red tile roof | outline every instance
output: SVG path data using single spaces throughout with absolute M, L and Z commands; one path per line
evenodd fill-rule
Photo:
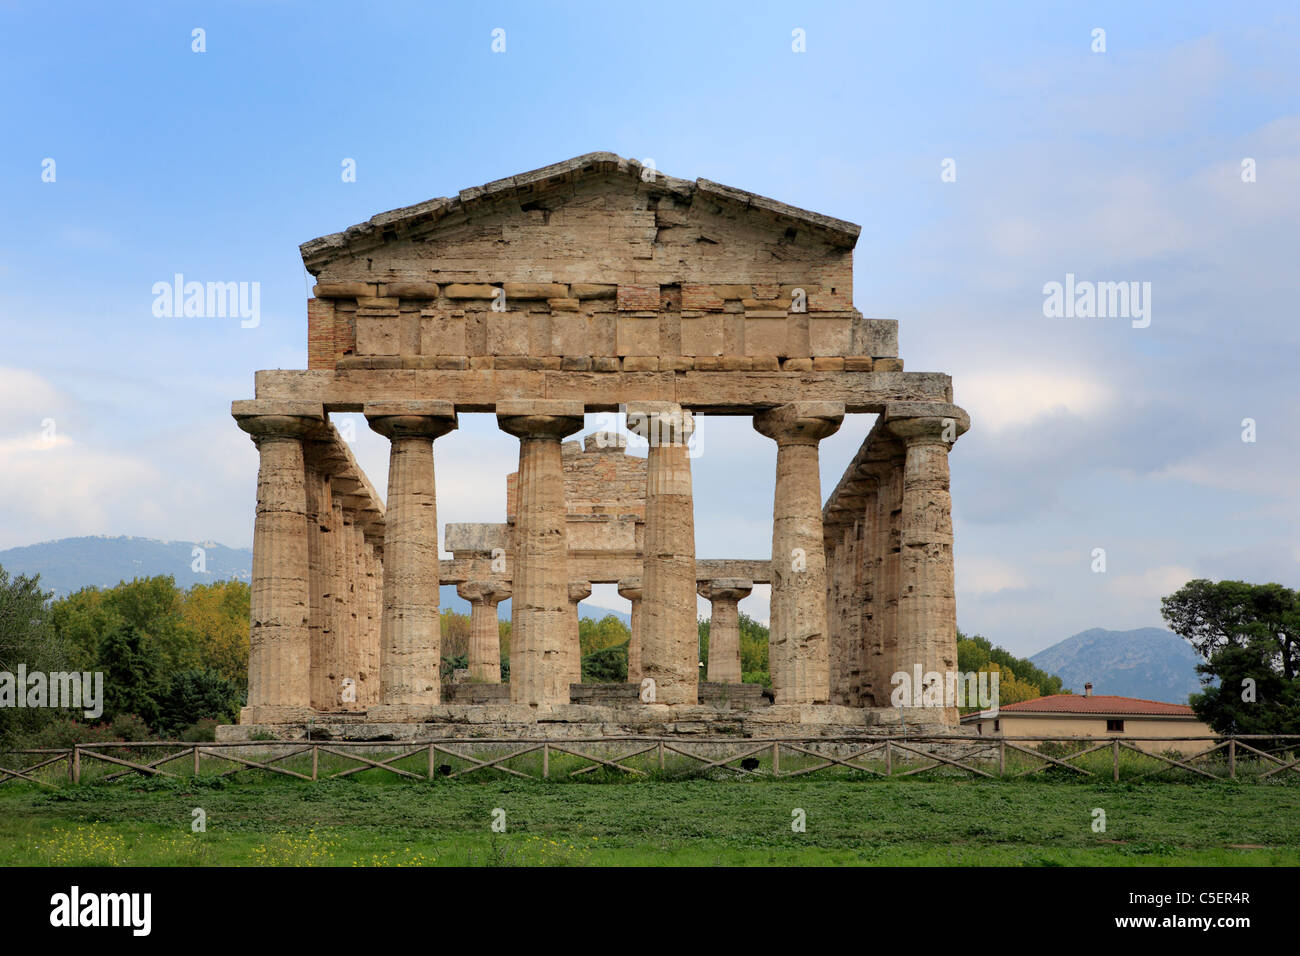
M 1187 705 L 1108 695 L 1094 695 L 1090 696 L 1062 694 L 1042 697 L 1032 700 L 1003 705 L 998 708 L 1001 713 L 1035 713 L 1113 715 L 1184 716 L 1191 717 L 1195 716 L 1192 708 Z

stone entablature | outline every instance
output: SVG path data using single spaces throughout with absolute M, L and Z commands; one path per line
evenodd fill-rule
M 852 250 L 859 227 L 704 180 L 691 182 L 657 174 L 647 179 L 637 162 L 598 152 L 439 200 L 378 215 L 368 223 L 302 245 L 304 263 L 319 278 L 309 305 L 309 368 L 561 369 L 576 371 L 661 371 L 726 369 L 899 371 L 896 321 L 863 318 L 852 303 Z M 380 272 L 373 268 L 377 248 L 384 250 Z

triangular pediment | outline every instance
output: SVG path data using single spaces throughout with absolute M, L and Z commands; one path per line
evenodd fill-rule
M 402 246 L 420 246 L 419 259 L 472 264 L 495 242 L 502 257 L 513 254 L 512 240 L 520 239 L 524 248 L 552 246 L 557 260 L 615 254 L 632 259 L 659 260 L 657 273 L 681 258 L 684 250 L 715 260 L 719 251 L 700 247 L 732 246 L 731 259 L 739 254 L 751 259 L 811 258 L 851 251 L 861 229 L 857 225 L 704 179 L 688 180 L 671 177 L 641 163 L 599 151 L 410 206 L 381 213 L 343 231 L 311 240 L 300 247 L 304 263 L 312 274 L 357 278 L 342 261 L 364 257 L 384 259 L 389 254 L 399 262 L 409 258 Z M 457 270 L 454 266 L 436 272 L 476 272 L 473 267 Z

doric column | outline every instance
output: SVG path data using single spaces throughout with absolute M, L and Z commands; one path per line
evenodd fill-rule
M 897 669 L 912 672 L 918 664 L 927 683 L 937 674 L 940 682 L 946 684 L 946 673 L 956 672 L 957 662 L 953 541 L 948 454 L 952 443 L 969 428 L 969 416 L 957 406 L 937 403 L 901 403 L 887 407 L 885 418 L 889 430 L 906 445 L 902 478 L 897 629 Z M 957 707 L 943 708 L 943 721 L 953 726 L 958 723 Z
M 358 584 L 354 549 L 356 540 L 355 515 L 347 504 L 345 495 L 341 502 L 340 571 L 342 576 L 341 593 L 343 598 L 340 651 L 341 672 L 340 691 L 344 679 L 352 681 L 353 699 L 343 703 L 344 709 L 360 709 L 365 703 L 363 683 L 364 663 L 360 629 Z
M 358 708 L 358 666 L 352 634 L 351 619 L 351 584 L 348 559 L 350 532 L 345 520 L 342 494 L 333 486 L 336 480 L 332 479 L 331 514 L 332 558 L 332 600 L 327 604 L 332 618 L 332 632 L 328 657 L 330 665 L 327 671 L 333 703 L 332 709 L 354 710 Z M 345 698 L 345 681 L 351 681 L 351 698 Z
M 843 419 L 844 405 L 826 402 L 800 402 L 780 406 L 754 416 L 755 429 L 776 441 L 778 445 L 773 526 L 769 664 L 776 703 L 826 703 L 829 699 L 829 677 L 826 569 L 823 537 L 818 442 L 837 431 Z
M 707 669 L 707 681 L 717 683 L 740 683 L 742 679 L 738 602 L 752 592 L 753 581 L 738 579 L 716 579 L 700 584 L 698 594 L 711 601 L 711 612 Z
M 694 427 L 693 415 L 674 403 L 644 402 L 627 406 L 628 428 L 648 441 L 644 544 L 641 637 L 641 677 L 653 679 L 656 704 L 698 704 L 698 640 L 692 482 L 687 442 Z
M 372 667 L 376 675 L 382 674 L 382 662 L 383 632 L 382 625 L 384 608 L 383 597 L 384 565 L 382 555 L 382 549 L 384 531 L 381 527 L 371 547 L 371 556 L 373 571 L 371 603 L 373 621 L 371 644 L 373 651 Z M 381 680 L 377 680 L 371 690 L 370 703 L 377 703 L 381 700 L 382 684 Z
M 380 631 L 380 699 L 382 706 L 402 708 L 436 706 L 440 701 L 441 682 L 440 669 L 439 558 L 433 440 L 458 427 L 454 405 L 443 401 L 413 401 L 396 403 L 366 404 L 362 409 L 372 429 L 391 439 L 384 544 L 383 612 Z
M 583 427 L 583 405 L 578 401 L 499 401 L 496 410 L 500 429 L 520 439 L 512 577 L 511 702 L 540 708 L 568 704 L 570 671 L 565 650 L 569 618 L 566 517 L 561 439 Z
M 582 581 L 570 581 L 568 587 L 568 599 L 571 607 L 570 620 L 569 620 L 571 631 L 568 642 L 570 683 L 582 683 L 581 663 L 582 657 L 580 638 L 580 626 L 579 603 L 590 595 L 592 588 L 590 582 Z
M 898 630 L 900 525 L 903 461 L 900 457 L 879 465 L 876 540 L 876 631 L 873 652 L 872 680 L 875 706 L 890 707 L 893 688 L 892 677 L 898 670 Z
M 309 674 L 311 707 L 315 710 L 328 711 L 333 709 L 326 669 L 328 632 L 327 617 L 327 603 L 330 599 L 328 576 L 332 561 L 330 531 L 332 509 L 329 479 L 321 460 L 328 443 L 310 441 L 304 443 L 306 469 L 307 537 L 309 580 Z
M 845 571 L 848 584 L 844 607 L 845 626 L 849 639 L 845 693 L 847 706 L 863 707 L 864 684 L 868 679 L 866 667 L 866 629 L 871 610 L 870 584 L 865 572 L 863 553 L 867 522 L 864 514 L 860 512 L 852 527 L 846 530 L 846 547 L 852 563 Z
M 826 529 L 826 551 L 828 570 L 828 628 L 830 639 L 831 702 L 842 706 L 858 706 L 861 664 L 863 658 L 860 611 L 864 603 L 859 581 L 857 548 L 859 522 L 854 519 Z
M 620 579 L 617 586 L 619 595 L 631 602 L 630 623 L 630 636 L 628 650 L 628 666 L 627 681 L 639 684 L 642 677 L 641 656 L 641 614 L 643 591 L 641 578 Z
M 342 534 L 341 511 L 337 510 L 329 478 L 325 477 L 322 483 L 322 516 L 321 557 L 323 589 L 322 594 L 322 630 L 319 656 L 313 651 L 312 666 L 322 711 L 335 711 L 340 709 L 341 625 L 340 605 L 341 599 L 340 589 L 342 578 L 339 562 L 341 553 L 340 541 Z
M 507 583 L 489 580 L 477 580 L 457 584 L 458 595 L 471 602 L 471 613 L 468 658 L 470 679 L 478 682 L 500 684 L 500 627 L 497 607 L 501 601 L 511 597 L 511 587 Z
M 302 439 L 320 434 L 325 422 L 322 405 L 302 402 L 272 403 L 258 400 L 232 403 L 232 412 L 240 428 L 251 434 L 259 452 L 259 465 L 250 612 L 249 697 L 240 722 L 286 722 L 306 719 L 311 710 L 309 607 L 309 566 L 306 473 Z
M 367 513 L 359 513 L 354 524 L 354 553 L 356 562 L 357 592 L 358 654 L 361 672 L 358 700 L 368 706 L 379 702 L 381 665 L 380 632 L 381 616 L 376 615 L 374 594 L 376 583 L 375 573 L 371 558 L 372 550 L 366 537 Z
M 880 482 L 874 475 L 868 475 L 862 520 L 859 524 L 857 547 L 858 573 L 862 603 L 850 610 L 858 615 L 861 638 L 859 679 L 853 691 L 853 706 L 868 707 L 875 706 L 876 677 L 875 663 L 880 643 L 880 597 L 877 576 L 877 562 Z

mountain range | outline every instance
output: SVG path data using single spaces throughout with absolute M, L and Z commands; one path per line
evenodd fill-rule
M 1125 696 L 1174 703 L 1186 703 L 1188 695 L 1203 689 L 1195 666 L 1202 660 L 1188 642 L 1171 632 L 1160 628 L 1148 627 L 1122 631 L 1096 628 L 1078 633 L 1030 657 L 1031 664 L 1062 678 L 1065 687 L 1076 693 L 1082 693 L 1084 683 L 1092 682 L 1094 694 Z

